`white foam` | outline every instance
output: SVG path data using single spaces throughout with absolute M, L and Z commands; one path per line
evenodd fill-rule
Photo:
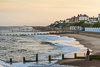
M 50 62 L 49 61 L 43 62 L 33 62 L 22 64 L 24 63 L 14 63 L 11 65 L 6 63 L 2 61 L 0 61 L 0 65 L 1 63 L 0 67 L 66 67 L 66 65 L 53 64 L 58 61 L 54 61 Z M 73 66 L 67 66 L 70 67 L 75 67 Z
M 77 50 L 76 48 L 73 48 L 70 46 L 79 47 L 78 50 L 80 47 L 84 47 L 84 46 L 80 45 L 80 43 L 78 41 L 76 41 L 76 39 L 73 38 L 68 38 L 68 37 L 60 37 L 60 36 L 56 36 L 56 35 L 35 35 L 34 37 L 36 37 L 36 38 L 41 38 L 41 39 L 44 39 L 46 41 L 53 43 L 54 45 L 56 45 L 56 46 L 61 46 L 61 47 L 64 47 L 61 49 L 63 52 L 62 53 L 64 53 L 64 51 L 66 51 L 68 53 L 69 51 L 66 51 L 66 46 L 68 47 L 69 50 L 72 50 L 70 52 L 76 51 Z M 37 65 L 36 62 L 34 63 L 32 62 L 32 63 L 25 63 L 24 65 L 23 63 L 15 63 L 11 65 L 10 64 L 1 61 L 0 64 L 5 67 L 33 67 L 34 66 L 35 67 L 36 66 L 36 67 L 41 67 L 41 66 L 49 66 L 50 67 L 51 66 L 52 67 L 54 65 L 56 67 L 60 66 L 61 67 L 60 65 L 53 64 L 56 62 L 48 63 L 48 62 L 40 62 Z M 29 36 L 29 37 L 33 37 L 33 36 Z M 28 36 L 27 36 L 28 37 Z M 31 47 L 31 46 L 30 46 Z M 69 47 L 68 46 L 69 46 Z M 72 48 L 72 49 L 71 48 Z M 67 55 L 67 54 L 66 55 Z M 62 66 L 63 67 L 63 66 Z M 65 67 L 66 67 L 66 66 Z

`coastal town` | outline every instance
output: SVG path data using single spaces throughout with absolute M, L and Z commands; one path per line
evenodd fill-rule
M 70 18 L 68 18 L 65 20 L 56 21 L 50 25 L 46 27 L 53 30 L 53 32 L 55 31 L 54 35 L 55 34 L 62 36 L 60 37 L 68 36 L 69 38 L 73 38 L 72 37 L 76 39 L 79 43 L 88 49 L 91 50 L 91 55 L 89 55 L 94 57 L 90 57 L 90 59 L 89 60 L 85 60 L 85 58 L 82 59 L 82 55 L 81 57 L 82 54 L 84 58 L 86 55 L 84 52 L 86 52 L 86 48 L 85 50 L 83 47 L 79 49 L 79 50 L 68 55 L 67 58 L 71 58 L 69 57 L 74 56 L 75 53 L 77 53 L 78 56 L 80 56 L 75 59 L 70 59 L 58 60 L 57 64 L 58 63 L 61 65 L 72 65 L 82 67 L 100 67 L 100 59 L 99 61 L 100 55 L 100 51 L 99 53 L 100 47 L 99 43 L 100 39 L 100 35 L 99 37 L 100 33 L 100 14 L 98 14 L 98 17 L 93 17 L 95 16 L 91 17 L 87 16 L 89 15 L 83 14 L 79 14 L 76 16 L 74 16 Z M 75 32 L 75 31 L 79 31 L 78 33 L 74 33 Z M 70 33 L 68 32 L 70 31 L 74 32 L 72 33 Z M 65 31 L 64 33 L 62 32 Z M 69 30 L 68 29 L 69 27 Z
M 100 67 L 100 0 L 0 0 L 0 67 Z
M 98 17 L 93 17 L 95 16 L 91 17 L 87 16 L 89 15 L 83 14 L 79 14 L 76 16 L 74 16 L 65 20 L 56 21 L 53 23 L 47 26 L 47 28 L 52 29 L 57 29 L 55 30 L 59 29 L 63 29 L 67 28 L 68 29 L 69 27 L 69 30 L 78 30 L 82 31 L 95 32 L 100 32 L 100 14 L 98 14 Z
M 55 21 L 54 24 L 63 23 L 75 23 L 76 22 L 85 21 L 85 23 L 96 23 L 100 22 L 100 14 L 98 14 L 98 17 L 93 17 L 95 16 L 91 17 L 87 16 L 89 15 L 83 14 L 79 14 L 76 16 L 74 16 L 65 20 Z

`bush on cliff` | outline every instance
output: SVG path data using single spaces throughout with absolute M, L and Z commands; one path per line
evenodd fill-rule
M 89 23 L 88 23 L 84 23 L 80 26 L 85 27 L 92 27 L 94 25 Z
M 85 22 L 83 21 L 78 22 L 80 23 L 76 22 L 71 24 L 71 26 L 80 26 Z
M 61 26 L 66 27 L 70 24 L 68 23 L 58 23 L 60 24 L 55 24 L 55 26 L 53 27 L 59 28 Z
M 100 27 L 100 23 L 93 23 L 95 24 L 91 27 Z

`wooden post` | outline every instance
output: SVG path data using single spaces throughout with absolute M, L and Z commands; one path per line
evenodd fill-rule
M 75 54 L 74 52 L 74 58 L 78 57 L 77 56 L 76 52 Z
M 23 57 L 23 63 L 25 63 L 25 57 Z
M 36 54 L 36 62 L 38 62 L 38 54 Z
M 85 58 L 85 54 L 84 52 L 84 56 Z
M 62 54 L 62 59 L 64 59 L 64 54 Z
M 73 32 L 74 34 L 74 31 Z
M 12 58 L 10 58 L 10 64 L 12 64 Z
M 49 62 L 51 62 L 51 55 L 49 55 L 48 60 L 49 58 Z

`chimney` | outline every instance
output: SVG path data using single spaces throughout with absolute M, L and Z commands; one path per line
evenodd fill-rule
M 81 13 L 80 16 L 82 15 Z

